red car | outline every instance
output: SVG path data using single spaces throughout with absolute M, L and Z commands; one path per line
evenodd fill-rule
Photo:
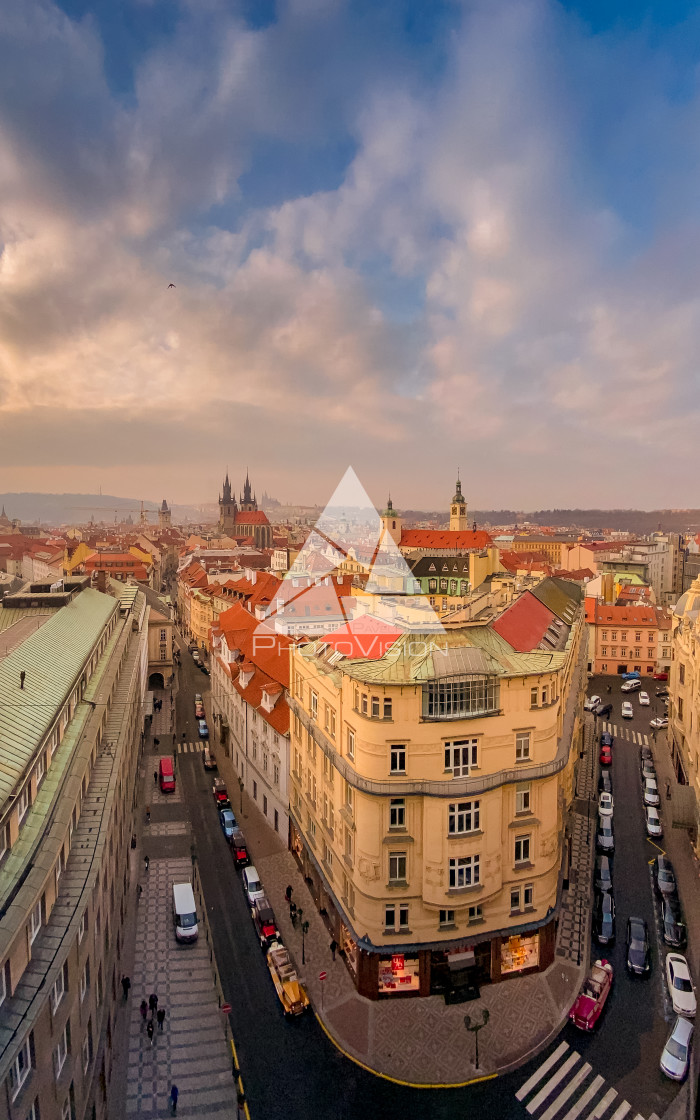
M 226 808 L 230 808 L 230 803 L 225 784 L 222 779 L 215 779 L 212 789 L 213 795 L 217 809 L 221 810 Z
M 569 1016 L 574 1025 L 583 1030 L 590 1031 L 594 1028 L 601 1014 L 611 989 L 613 977 L 613 967 L 607 960 L 598 960 L 592 967 L 576 1000 L 570 1011 Z
M 206 719 L 205 710 L 203 704 L 195 704 L 195 719 Z
M 612 766 L 612 751 L 610 745 L 602 745 L 600 753 L 600 764 L 603 766 Z
M 664 671 L 661 671 L 653 674 L 653 679 L 657 680 L 666 681 L 670 678 L 669 677 L 668 672 Z

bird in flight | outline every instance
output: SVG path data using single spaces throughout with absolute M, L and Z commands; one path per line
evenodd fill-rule
M 168 286 L 169 290 L 170 288 L 174 288 L 177 286 L 173 283 L 170 283 Z

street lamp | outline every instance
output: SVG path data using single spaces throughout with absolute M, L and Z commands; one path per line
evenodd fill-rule
M 305 964 L 305 936 L 308 932 L 309 928 L 309 921 L 307 920 L 301 922 L 302 942 L 302 964 Z
M 467 1030 L 473 1032 L 475 1036 L 475 1069 L 479 1070 L 478 1032 L 487 1025 L 489 1018 L 489 1010 L 483 1007 L 482 1012 L 483 1018 L 481 1022 L 472 1021 L 472 1017 L 468 1014 L 464 1016 L 464 1024 Z

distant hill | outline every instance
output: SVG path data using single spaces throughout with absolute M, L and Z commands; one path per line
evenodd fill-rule
M 468 516 L 470 525 L 475 521 L 479 528 L 491 526 L 511 526 L 526 522 L 539 526 L 562 528 L 575 527 L 592 532 L 610 529 L 643 535 L 659 530 L 666 532 L 700 531 L 700 509 L 675 510 L 669 509 L 651 511 L 628 509 L 605 510 L 597 509 L 557 509 L 532 511 L 498 510 L 469 510 Z M 447 525 L 449 520 L 444 510 L 428 512 L 413 510 L 402 511 L 402 517 L 410 521 L 432 520 L 441 525 Z
M 114 523 L 115 515 L 121 520 L 129 516 L 138 524 L 140 513 L 140 500 L 104 494 L 51 494 L 27 492 L 23 493 L 0 493 L 0 509 L 4 506 L 7 516 L 12 519 L 19 518 L 23 523 L 56 526 L 85 523 L 93 516 L 96 522 Z M 188 521 L 200 522 L 203 516 L 196 506 L 172 505 L 173 523 L 182 523 Z M 157 511 L 162 502 L 144 498 L 144 505 L 147 510 Z M 157 523 L 157 513 L 152 513 L 147 516 L 150 523 Z

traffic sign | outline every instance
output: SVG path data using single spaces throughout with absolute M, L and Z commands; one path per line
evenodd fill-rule
M 322 970 L 319 974 L 319 980 L 324 982 L 327 977 L 327 972 Z
M 232 1009 L 231 1005 L 229 1003 L 225 1003 L 220 1006 L 220 1011 L 224 1014 L 229 1014 Z

